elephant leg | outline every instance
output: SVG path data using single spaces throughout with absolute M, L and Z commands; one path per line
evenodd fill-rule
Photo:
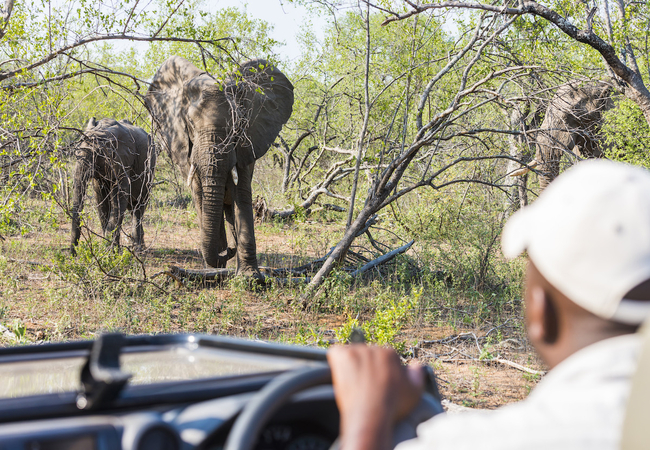
M 128 207 L 132 211 L 133 219 L 133 230 L 132 241 L 135 251 L 139 252 L 144 249 L 144 240 L 143 217 L 149 201 L 150 183 L 148 182 L 143 182 L 142 178 L 136 180 L 131 179 L 131 185 L 132 193 Z M 140 177 L 146 176 L 145 174 Z
M 110 187 L 98 180 L 93 178 L 93 188 L 94 188 L 97 205 L 97 209 L 100 222 L 103 233 L 106 233 L 109 219 L 111 212 L 111 208 Z
M 258 266 L 254 230 L 254 220 L 252 202 L 252 193 L 251 186 L 254 167 L 254 162 L 248 166 L 242 168 L 238 167 L 239 180 L 235 190 L 233 198 L 234 210 L 234 219 L 237 241 L 237 274 L 250 276 L 261 277 Z
M 203 227 L 200 219 L 203 215 L 202 216 L 203 211 L 202 204 L 202 187 L 200 182 L 196 176 L 190 185 L 190 190 L 191 190 L 193 202 L 199 219 L 199 227 Z
M 599 158 L 603 156 L 603 152 L 597 140 L 595 139 L 586 139 L 585 143 L 582 156 L 585 158 Z
M 144 236 L 143 225 L 142 221 L 145 210 L 146 205 L 142 204 L 138 204 L 132 211 L 133 215 L 133 237 L 132 239 L 135 250 L 138 252 L 142 251 L 144 247 Z
M 107 231 L 112 234 L 112 245 L 119 248 L 122 222 L 123 220 L 127 205 L 126 190 L 129 185 L 114 183 L 111 190 L 111 213 L 107 227 Z
M 223 213 L 221 218 L 220 216 L 220 224 L 218 244 L 218 258 L 216 268 L 225 268 L 228 260 L 233 256 L 228 254 L 228 244 L 224 218 L 223 220 Z
M 227 250 L 227 256 L 229 260 L 236 255 L 237 251 L 237 238 L 235 228 L 234 214 L 232 202 L 224 204 L 224 211 L 225 217 L 227 224 L 227 230 L 225 234 L 225 247 Z M 232 187 L 234 188 L 234 182 Z
M 231 205 L 224 205 L 224 209 L 226 221 L 228 225 L 227 239 L 227 243 L 228 247 L 232 249 L 234 255 L 236 251 L 237 243 L 237 237 L 235 229 L 235 224 L 233 207 L 232 203 Z

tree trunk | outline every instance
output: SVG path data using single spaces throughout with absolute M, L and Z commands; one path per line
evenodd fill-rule
M 347 228 L 343 237 L 338 243 L 330 254 L 323 265 L 311 280 L 302 298 L 303 305 L 307 305 L 308 301 L 312 296 L 314 290 L 320 286 L 325 278 L 337 263 L 341 262 L 345 257 L 349 249 L 357 235 L 359 230 L 362 229 L 368 220 L 374 213 L 377 208 L 377 204 L 373 200 L 369 200 L 352 224 Z
M 506 173 L 505 184 L 509 186 L 505 209 L 507 213 L 514 212 L 527 205 L 527 174 L 520 176 L 510 176 L 511 173 L 520 168 L 520 164 L 509 159 L 507 166 Z M 511 135 L 509 138 L 509 154 L 514 158 L 525 161 L 528 160 L 529 153 L 524 135 Z M 526 127 L 524 114 L 516 107 L 510 115 L 510 128 L 514 131 L 525 131 Z

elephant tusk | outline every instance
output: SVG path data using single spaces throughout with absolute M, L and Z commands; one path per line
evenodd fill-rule
M 191 164 L 189 172 L 187 179 L 187 185 L 191 187 L 191 183 L 196 170 L 196 167 L 192 164 Z
M 536 168 L 538 164 L 537 160 L 533 160 L 528 163 L 527 167 L 523 167 L 514 171 L 509 174 L 510 176 L 515 177 L 522 176 L 526 174 L 532 169 Z
M 238 173 L 235 165 L 232 169 L 231 172 L 234 184 L 237 185 L 238 183 Z

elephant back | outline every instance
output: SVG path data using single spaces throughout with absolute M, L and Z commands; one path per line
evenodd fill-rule
M 86 137 L 84 147 L 92 149 L 96 152 L 100 152 L 108 161 L 117 160 L 130 172 L 141 173 L 147 164 L 152 171 L 155 164 L 155 154 L 151 146 L 148 133 L 143 129 L 134 125 L 129 121 L 125 119 L 118 121 L 111 118 L 104 118 L 96 122 L 93 118 L 88 124 L 85 133 Z
M 245 117 L 245 133 L 238 146 L 237 153 L 237 163 L 242 166 L 250 164 L 260 157 L 264 156 L 279 134 L 283 126 L 291 116 L 294 100 L 293 85 L 283 73 L 273 64 L 263 59 L 254 59 L 246 62 L 226 80 L 227 90 L 234 90 L 240 110 Z

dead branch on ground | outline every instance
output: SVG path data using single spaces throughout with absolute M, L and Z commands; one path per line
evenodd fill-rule
M 260 282 L 264 284 L 274 283 L 283 286 L 291 284 L 303 284 L 311 282 L 311 275 L 317 271 L 327 259 L 334 249 L 333 246 L 328 253 L 323 256 L 298 267 L 279 268 L 263 267 L 258 268 L 264 277 Z M 345 259 L 340 266 L 341 271 L 348 273 L 353 279 L 362 276 L 370 271 L 386 264 L 399 255 L 404 253 L 410 249 L 415 241 L 412 240 L 406 244 L 380 255 L 372 260 L 360 253 L 352 250 L 348 252 Z M 152 278 L 165 274 L 179 285 L 184 285 L 188 281 L 203 283 L 210 282 L 222 283 L 236 275 L 236 269 L 229 268 L 188 269 L 176 266 L 170 266 L 169 269 L 154 275 Z M 362 235 L 368 232 L 371 226 L 376 223 L 377 217 L 373 216 L 358 234 Z M 308 306 L 303 301 L 303 307 Z

